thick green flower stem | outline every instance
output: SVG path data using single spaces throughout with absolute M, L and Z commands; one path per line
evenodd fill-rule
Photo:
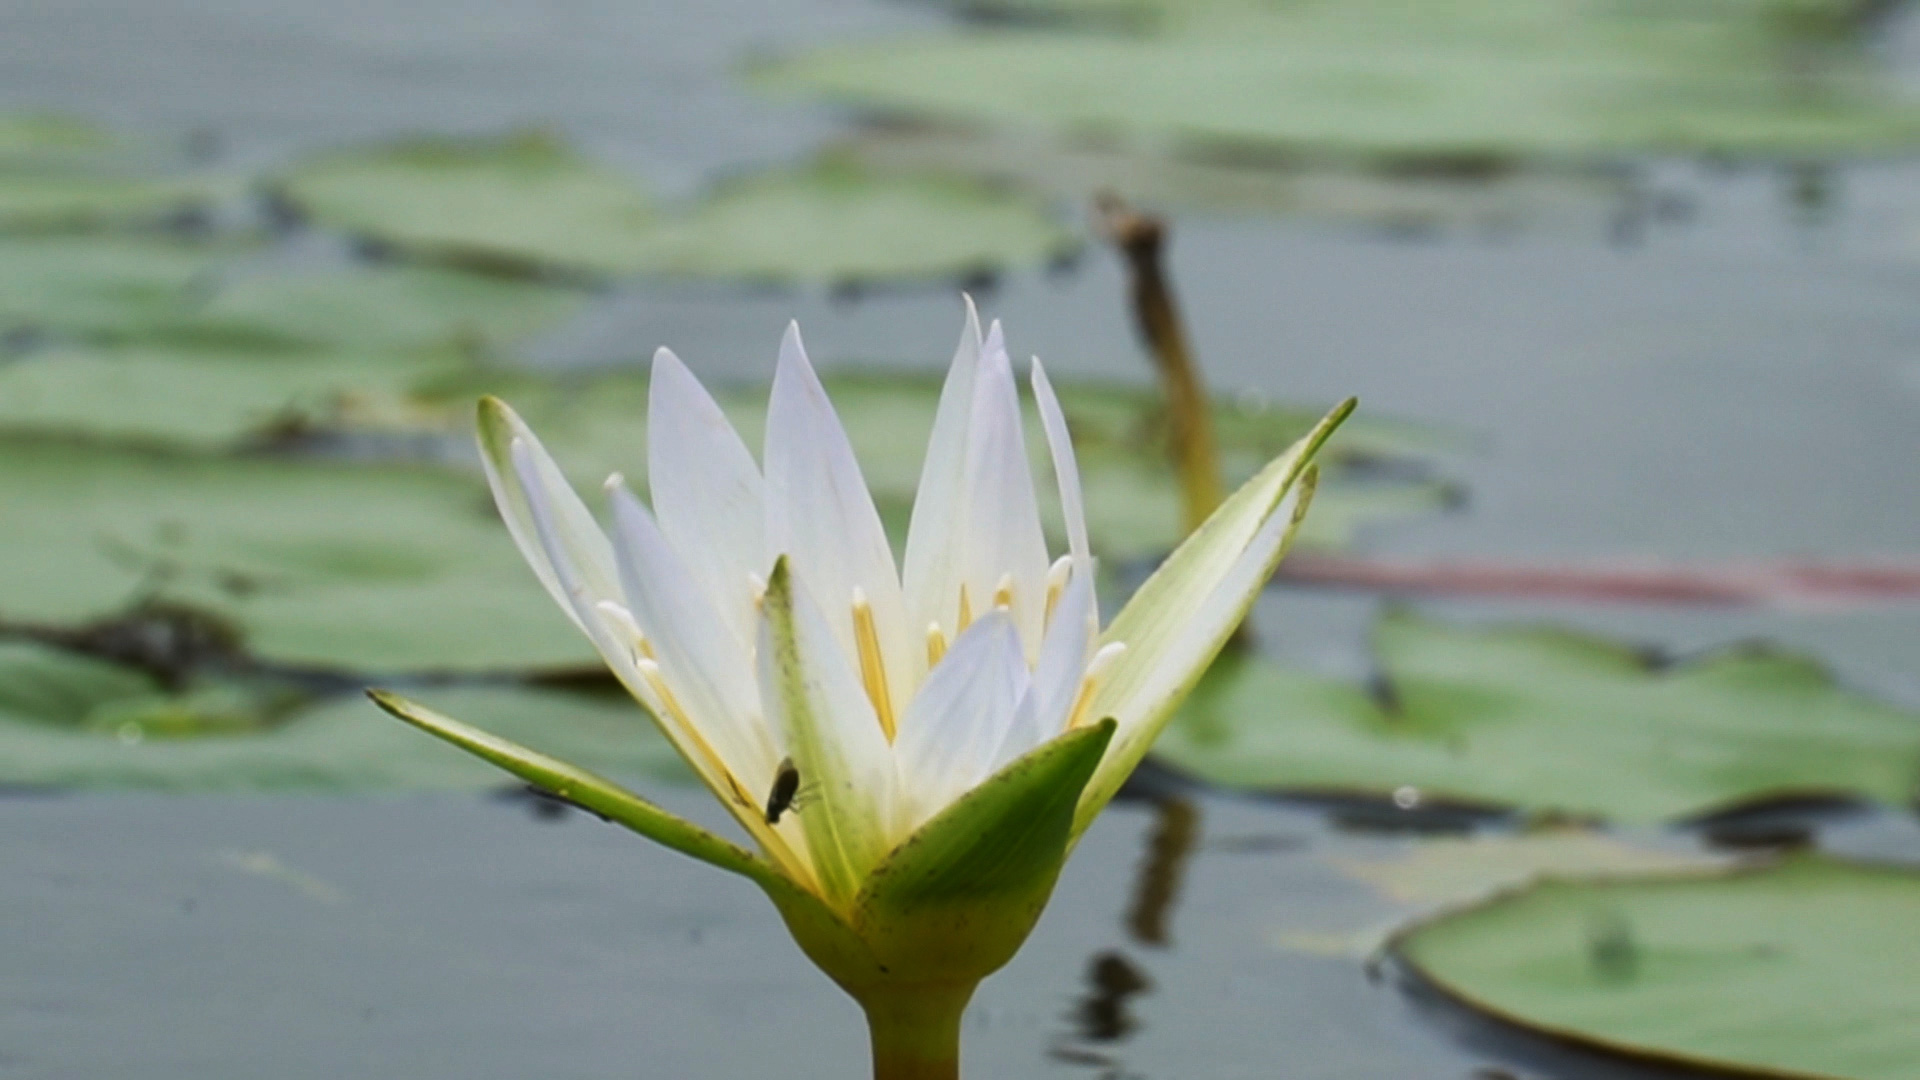
M 958 1080 L 961 1018 L 976 985 L 914 984 L 885 987 L 861 1000 L 869 1023 L 875 1080 Z

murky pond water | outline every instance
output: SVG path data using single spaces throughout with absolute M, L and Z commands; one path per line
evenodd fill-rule
M 755 890 L 572 813 L 545 821 L 522 801 L 431 798 L 340 800 L 73 796 L 0 802 L 10 839 L 0 847 L 0 1077 L 393 1077 L 846 1076 L 865 1055 L 857 1014 L 800 956 Z M 1889 164 L 1836 169 L 1830 210 L 1810 223 L 1773 172 L 1651 168 L 1648 181 L 1693 211 L 1627 242 L 1607 234 L 1411 240 L 1264 221 L 1179 220 L 1172 264 L 1212 384 L 1319 402 L 1357 392 L 1369 410 L 1443 420 L 1486 434 L 1486 448 L 1460 465 L 1473 496 L 1464 511 L 1368 536 L 1367 549 L 1392 555 L 1728 557 L 1909 552 L 1920 537 L 1920 169 Z M 216 132 L 226 160 L 251 166 L 315 146 L 406 131 L 551 121 L 672 191 L 717 169 L 803 153 L 837 128 L 832 114 L 759 102 L 734 85 L 728 68 L 749 51 L 938 25 L 929 8 L 864 0 L 686 5 L 556 2 L 306 5 L 264 0 L 25 0 L 0 13 L 0 103 L 69 108 L 152 130 Z M 1394 974 L 1328 943 L 1407 914 L 1337 862 L 1388 856 L 1413 840 L 1338 829 L 1319 811 L 1204 798 L 1177 812 L 1119 805 L 1088 835 L 1030 946 L 985 986 L 968 1022 L 969 1073 L 985 1077 L 1465 1077 L 1487 1069 L 1573 1077 L 1645 1071 L 1515 1037 L 1404 989 Z M 800 317 L 818 356 L 940 359 L 951 348 L 953 298 L 935 294 L 862 300 L 639 289 L 615 295 L 538 351 L 552 365 L 629 361 L 668 341 L 706 372 L 760 375 L 783 321 Z M 1446 614 L 1547 616 L 1688 649 L 1759 635 L 1812 649 L 1858 686 L 1920 703 L 1920 613 L 1910 608 L 1784 613 L 1461 603 L 1431 605 Z M 1025 350 L 1068 372 L 1144 375 L 1113 261 L 1095 252 L 1071 276 L 1014 276 L 985 300 Z M 1264 599 L 1258 618 L 1269 648 L 1326 670 L 1362 675 L 1372 599 L 1290 593 Z M 1920 862 L 1920 827 L 1893 812 L 1843 820 L 1826 834 L 1839 849 Z M 716 816 L 703 794 L 665 790 L 663 802 L 702 821 Z

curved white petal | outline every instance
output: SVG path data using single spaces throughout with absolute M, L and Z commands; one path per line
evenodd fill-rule
M 600 600 L 620 598 L 620 591 L 612 551 L 604 533 L 533 432 L 507 404 L 490 397 L 481 400 L 478 412 L 479 442 L 488 483 L 508 531 L 539 580 L 569 616 L 593 639 L 590 620 L 580 612 Z M 549 517 L 551 545 L 542 542 L 535 509 Z M 573 586 L 563 583 L 563 577 L 571 577 Z
M 903 581 L 905 600 L 912 625 L 922 628 L 934 623 L 950 630 L 956 624 L 962 543 L 959 526 L 967 455 L 967 438 L 973 406 L 975 375 L 979 364 L 981 333 L 977 310 L 970 296 L 965 298 L 966 320 L 942 388 L 914 502 L 904 554 Z
M 764 577 L 768 567 L 764 535 L 765 514 L 762 475 L 749 450 L 712 397 L 678 357 L 664 347 L 656 352 L 651 372 L 648 407 L 648 480 L 653 510 L 662 532 L 743 645 L 750 646 L 756 637 L 753 576 Z
M 1318 472 L 1309 466 L 1265 515 L 1256 520 L 1254 533 L 1212 574 L 1188 580 L 1179 597 L 1149 596 L 1159 606 L 1144 613 L 1148 617 L 1123 623 L 1128 611 L 1123 611 L 1106 637 L 1125 643 L 1126 651 L 1096 690 L 1087 715 L 1116 718 L 1118 726 L 1103 761 L 1083 793 L 1075 824 L 1082 829 L 1113 795 L 1147 751 L 1176 706 L 1199 679 L 1243 619 L 1287 550 L 1311 501 Z M 1214 515 L 1217 519 L 1233 502 L 1232 498 Z M 1204 527 L 1187 542 L 1203 539 Z
M 1091 576 L 1075 573 L 1061 596 L 1043 642 L 1033 674 L 1032 694 L 1035 698 L 1035 738 L 1025 746 L 1009 746 L 1003 756 L 1009 761 L 1046 739 L 1063 731 L 1078 693 L 1090 654 L 1094 636 L 1093 587 Z
M 1049 565 L 1023 432 L 1018 392 L 998 321 L 994 322 L 982 347 L 967 441 L 967 460 L 960 515 L 963 577 L 976 613 L 991 604 L 1001 583 L 1010 577 L 1013 588 L 1012 612 L 1029 658 L 1037 654 L 1044 617 L 1045 583 Z
M 800 794 L 805 803 L 797 810 L 816 876 L 830 903 L 845 903 L 904 832 L 896 761 L 863 687 L 822 614 L 783 558 L 775 564 L 764 600 L 758 647 L 758 682 L 764 708 L 800 774 Z
M 772 783 L 779 756 L 761 718 L 757 689 L 743 676 L 751 669 L 752 655 L 730 630 L 639 500 L 623 484 L 608 484 L 614 512 L 614 540 L 620 574 L 630 610 L 651 647 L 663 679 L 694 728 L 710 743 L 728 769 L 749 793 L 765 792 Z
M 1027 692 L 1030 679 L 1017 628 L 1007 612 L 995 610 L 976 621 L 956 639 L 939 664 L 934 667 L 911 704 L 895 747 L 914 822 L 921 822 L 990 775 Z
M 766 467 L 767 542 L 771 554 L 791 556 L 793 569 L 822 608 L 841 657 L 857 664 L 859 653 L 850 606 L 858 589 L 870 606 L 886 671 L 894 717 L 902 714 L 926 661 L 918 633 L 910 633 L 892 551 L 847 436 L 805 354 L 796 324 L 790 324 L 781 348 L 770 401 L 764 452 Z
M 1031 362 L 1030 381 L 1047 440 L 1059 495 L 1064 522 L 1076 576 L 1091 578 L 1093 569 L 1090 545 L 1085 519 L 1085 506 L 1075 452 L 1065 416 L 1040 360 L 1036 356 Z M 1094 615 L 1097 620 L 1097 596 Z

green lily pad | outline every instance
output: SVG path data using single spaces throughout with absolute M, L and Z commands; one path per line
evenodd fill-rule
M 1763 4 L 1594 5 L 1572 1 L 1466 0 L 1412 6 L 1385 0 L 1352 0 L 1343 3 L 1182 5 L 1148 34 L 1089 34 L 1001 31 L 835 47 L 763 66 L 754 77 L 770 90 L 821 96 L 859 108 L 985 127 L 1008 127 L 1139 146 L 1275 157 L 1277 151 L 1382 161 L 1585 161 L 1649 152 L 1790 156 L 1907 147 L 1920 140 L 1920 108 L 1899 99 L 1892 79 L 1842 30 L 1817 34 Z
M 186 174 L 180 170 L 181 162 L 152 142 L 124 136 L 76 118 L 52 114 L 0 115 L 0 232 L 80 231 L 127 225 L 161 224 L 209 208 L 213 203 L 237 195 L 243 187 L 235 178 Z
M 1119 384 L 1070 380 L 1055 384 L 1078 451 L 1092 543 L 1109 559 L 1143 558 L 1170 551 L 1180 540 L 1178 482 L 1167 462 L 1167 432 L 1161 400 L 1153 390 Z M 464 431 L 471 402 L 481 393 L 499 394 L 527 419 L 577 486 L 593 491 L 610 472 L 621 471 L 636 487 L 645 483 L 646 378 L 633 371 L 570 380 L 501 373 L 452 380 L 427 394 L 443 403 L 447 429 Z M 1323 478 L 1300 542 L 1310 547 L 1343 547 L 1362 523 L 1445 508 L 1459 500 L 1454 484 L 1421 475 L 1424 458 L 1460 449 L 1459 434 L 1401 421 L 1361 419 L 1341 431 L 1321 456 Z M 822 375 L 885 519 L 904 530 L 940 391 L 941 377 L 921 372 L 831 367 Z M 1321 414 L 1311 409 L 1249 398 L 1220 400 L 1214 412 L 1223 468 L 1232 482 L 1244 479 L 1306 432 Z M 768 394 L 764 385 L 717 387 L 715 395 L 750 447 L 760 445 Z M 1051 469 L 1038 419 L 1028 415 L 1027 446 L 1044 492 Z M 1386 480 L 1374 475 L 1381 462 L 1412 464 L 1413 479 Z
M 1845 690 L 1819 665 L 1800 657 L 1752 647 L 1729 649 L 1663 669 L 1637 651 L 1603 639 L 1552 628 L 1461 629 L 1396 611 L 1380 620 L 1373 639 L 1381 674 L 1374 691 L 1247 657 L 1227 657 L 1215 666 L 1156 744 L 1154 753 L 1176 767 L 1223 786 L 1300 793 L 1362 793 L 1486 803 L 1653 823 L 1781 795 L 1836 794 L 1897 803 L 1911 799 L 1920 783 L 1920 716 Z
M 65 436 L 211 451 L 227 449 L 272 432 L 332 429 L 356 422 L 356 417 L 400 407 L 413 383 L 465 364 L 460 357 L 259 351 L 68 347 L 45 350 L 0 365 L 0 433 Z
M 400 351 L 452 346 L 473 355 L 495 350 L 566 319 L 580 310 L 585 300 L 575 291 L 431 268 L 377 267 L 304 274 L 263 274 L 235 278 L 211 293 L 204 303 L 153 328 L 145 337 L 205 346 L 235 346 L 251 348 L 324 348 L 363 351 Z
M 877 173 L 847 161 L 826 159 L 800 168 L 739 177 L 720 183 L 677 216 L 662 220 L 654 229 L 639 268 L 652 275 L 792 283 L 855 283 L 948 277 L 1049 261 L 1072 253 L 1080 243 L 1037 199 L 1016 189 L 950 174 L 925 172 Z
M 306 161 L 275 182 L 275 189 L 316 222 L 389 245 L 408 256 L 466 267 L 517 273 L 578 270 L 599 275 L 628 273 L 644 264 L 657 212 L 653 200 L 636 181 L 580 156 L 547 132 L 523 131 L 496 137 L 423 137 L 365 149 L 344 150 Z
M 1722 874 L 1549 881 L 1418 927 L 1398 939 L 1399 954 L 1446 992 L 1496 1017 L 1572 1041 L 1645 1058 L 1755 1076 L 1903 1080 L 1920 1075 L 1920 933 L 1920 872 L 1807 856 L 1762 869 Z
M 880 124 L 868 126 L 836 144 L 836 152 L 879 174 L 933 170 L 1032 188 L 1068 205 L 1091 206 L 1102 192 L 1121 192 L 1133 203 L 1163 210 L 1237 214 L 1258 213 L 1306 216 L 1412 234 L 1459 233 L 1500 235 L 1521 228 L 1592 232 L 1617 212 L 1628 186 L 1619 173 L 1601 169 L 1463 171 L 1456 175 L 1388 170 L 1366 171 L 1309 161 L 1285 163 L 1223 155 L 1176 156 L 1114 142 L 1065 140 L 1034 132 L 972 130 L 939 125 Z
M 450 789 L 483 790 L 502 786 L 499 772 L 390 720 L 357 693 L 316 702 L 280 691 L 277 699 L 252 686 L 219 684 L 184 693 L 166 693 L 138 672 L 36 646 L 0 645 L 0 785 L 189 791 Z M 424 695 L 436 706 L 605 775 L 679 784 L 693 779 L 675 752 L 636 704 L 621 696 L 586 695 L 533 688 L 447 688 Z
M 62 236 L 0 239 L 0 334 L 32 333 L 62 337 L 109 338 L 136 334 L 206 300 L 217 285 L 219 267 L 240 250 L 231 244 L 212 244 L 102 236 Z
M 0 505 L 8 506 L 8 527 L 0 538 L 0 620 L 68 625 L 111 616 L 153 598 L 199 608 L 231 624 L 252 654 L 277 661 L 367 671 L 519 671 L 600 666 L 592 649 L 541 589 L 508 538 L 484 492 L 469 479 L 440 469 L 200 456 L 15 438 L 0 440 Z
M 1343 875 L 1368 885 L 1384 904 L 1357 904 L 1324 914 L 1319 926 L 1286 928 L 1273 936 L 1273 944 L 1288 951 L 1347 957 L 1371 957 L 1411 918 L 1459 906 L 1526 885 L 1544 876 L 1669 872 L 1725 868 L 1732 861 L 1726 856 L 1702 853 L 1668 837 L 1622 837 L 1590 828 L 1562 826 L 1515 833 L 1484 832 L 1463 836 L 1424 837 L 1385 855 L 1332 854 L 1320 856 Z

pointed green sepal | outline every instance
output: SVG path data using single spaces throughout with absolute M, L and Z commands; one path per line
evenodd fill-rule
M 380 690 L 368 690 L 368 696 L 383 710 L 403 721 L 471 753 L 538 788 L 621 825 L 668 848 L 748 878 L 767 888 L 770 877 L 787 890 L 795 887 L 773 865 L 741 847 L 656 806 L 607 779 L 463 723 L 408 700 Z
M 1061 736 L 1019 758 L 941 811 L 892 852 L 865 882 L 855 904 L 851 923 L 881 965 L 876 982 L 969 985 L 1005 964 L 1027 937 L 1049 898 L 1069 848 L 1075 805 L 1113 736 L 1114 722 L 1108 719 Z

